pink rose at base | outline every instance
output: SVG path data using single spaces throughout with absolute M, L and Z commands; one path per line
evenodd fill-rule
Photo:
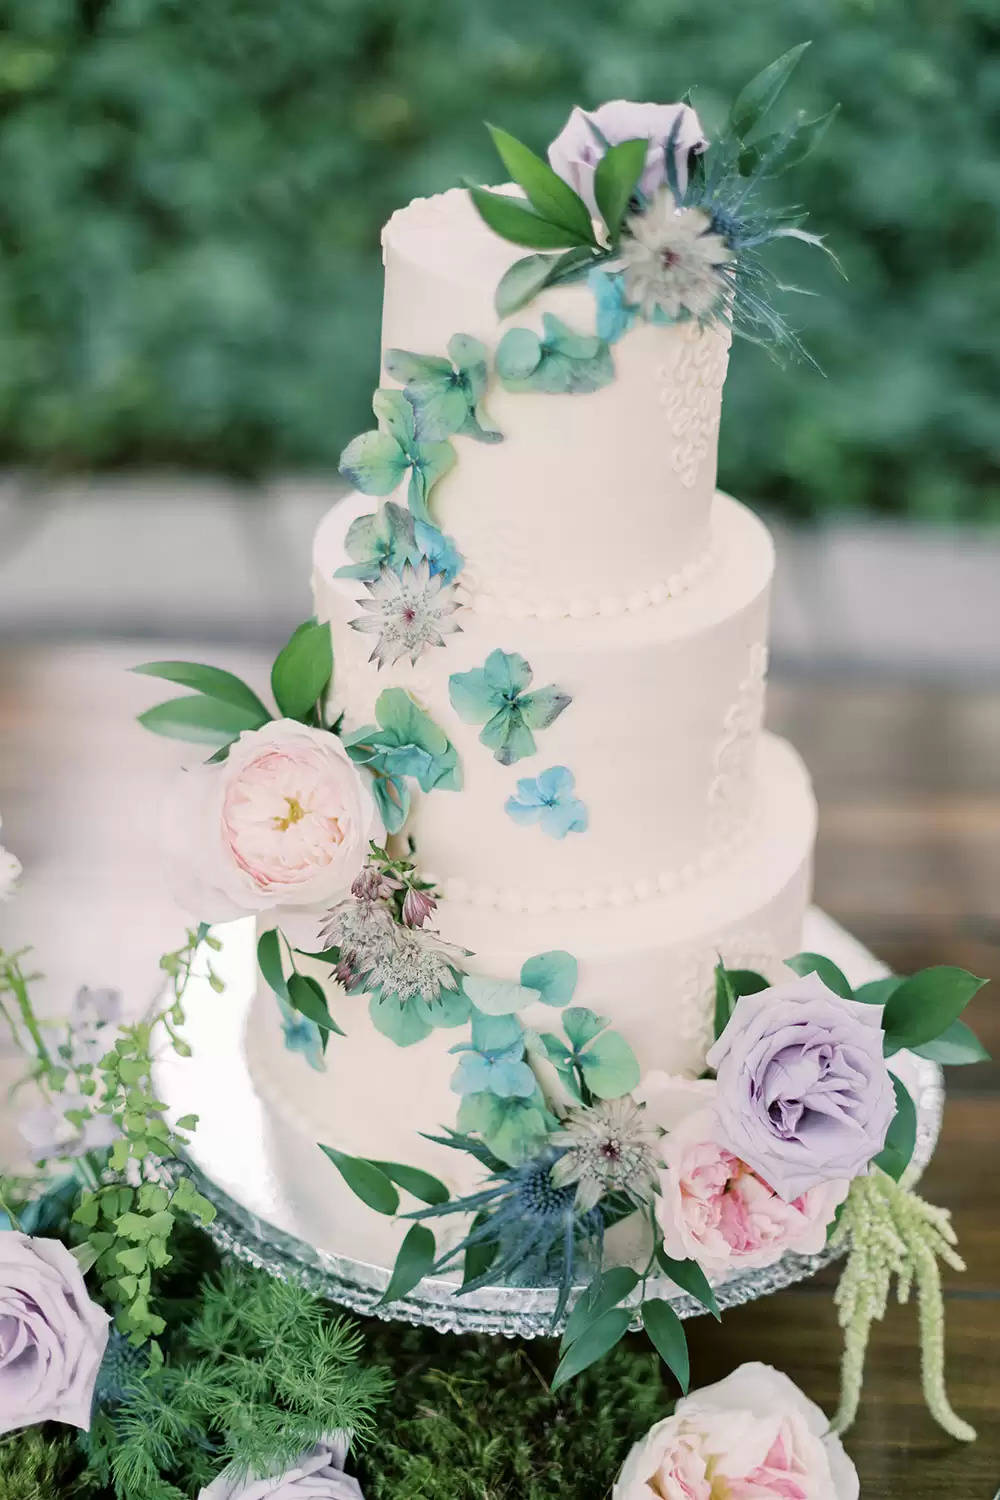
M 383 832 L 366 776 L 355 765 L 334 733 L 285 719 L 242 734 L 222 763 L 202 765 L 184 774 L 176 801 L 168 812 L 165 839 L 174 888 L 181 905 L 210 923 L 277 908 L 325 910 L 346 896 L 365 863 L 370 840 Z
M 630 1451 L 613 1489 L 612 1500 L 858 1500 L 860 1491 L 857 1473 L 822 1411 L 801 1392 L 785 1374 L 759 1363 L 745 1363 L 723 1381 L 680 1399 L 671 1417 L 655 1425 Z
M 849 1181 L 825 1183 L 787 1203 L 724 1143 L 714 1105 L 716 1084 L 706 1079 L 696 1083 L 651 1073 L 634 1095 L 644 1100 L 653 1119 L 668 1131 L 659 1143 L 662 1161 L 655 1210 L 666 1253 L 674 1259 L 695 1259 L 711 1280 L 776 1263 L 785 1253 L 815 1254 L 825 1246 L 829 1223 L 848 1192 Z

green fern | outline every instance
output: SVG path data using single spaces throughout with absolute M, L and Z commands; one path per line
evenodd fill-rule
M 73 1437 L 55 1427 L 25 1429 L 0 1438 L 0 1496 L 5 1500 L 59 1500 L 71 1496 L 76 1500 L 89 1500 L 98 1493 L 94 1484 L 81 1475 L 81 1458 Z

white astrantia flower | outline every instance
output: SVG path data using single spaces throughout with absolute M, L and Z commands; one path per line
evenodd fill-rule
M 7 900 L 13 893 L 22 871 L 21 862 L 0 843 L 0 901 Z M 2 828 L 2 817 L 0 817 L 0 828 Z
M 700 208 L 679 208 L 668 187 L 659 188 L 647 211 L 629 216 L 619 251 L 627 300 L 638 307 L 643 317 L 649 320 L 658 314 L 674 320 L 686 316 L 701 321 L 717 313 L 729 287 L 722 269 L 734 259 L 723 238 L 712 230 L 710 216 Z
M 389 909 L 376 901 L 352 900 L 343 902 L 329 914 L 321 931 L 321 939 L 327 946 L 340 948 L 340 960 L 334 976 L 348 988 L 362 982 L 369 991 L 404 1002 L 412 999 L 439 1000 L 443 990 L 453 991 L 458 987 L 454 971 L 468 955 L 467 950 L 446 942 L 436 931 L 422 927 L 406 927 L 395 922 Z
M 376 634 L 377 640 L 369 660 L 376 661 L 380 668 L 408 656 L 413 665 L 427 648 L 444 646 L 446 635 L 460 631 L 461 627 L 453 616 L 460 607 L 454 585 L 447 583 L 443 575 L 431 572 L 429 561 L 423 557 L 416 567 L 407 562 L 399 573 L 384 565 L 378 577 L 366 585 L 370 596 L 359 601 L 366 614 L 350 622 L 352 627 L 360 632 Z
M 644 1108 L 628 1096 L 570 1110 L 561 1129 L 550 1137 L 552 1144 L 565 1152 L 552 1167 L 551 1178 L 555 1186 L 577 1185 L 576 1204 L 581 1211 L 589 1211 L 607 1194 L 622 1192 L 636 1202 L 648 1201 L 656 1185 L 659 1131 L 647 1117 Z

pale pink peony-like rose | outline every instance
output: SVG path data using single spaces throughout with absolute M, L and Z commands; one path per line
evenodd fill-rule
M 821 1410 L 802 1393 L 786 1375 L 760 1363 L 745 1363 L 723 1381 L 681 1399 L 670 1417 L 655 1425 L 631 1450 L 612 1491 L 612 1500 L 858 1500 L 860 1492 L 858 1474 Z
M 333 733 L 285 719 L 242 734 L 222 763 L 203 765 L 184 775 L 178 805 L 171 809 L 165 836 L 177 899 L 202 920 L 213 922 L 285 906 L 325 910 L 345 897 L 364 864 L 370 840 L 383 832 L 368 783 Z
M 109 1316 L 90 1300 L 77 1261 L 60 1241 L 9 1231 L 0 1233 L 0 1433 L 51 1420 L 89 1430 L 95 1382 L 108 1340 Z
M 848 1180 L 824 1183 L 789 1203 L 780 1198 L 764 1180 L 726 1147 L 714 1105 L 716 1084 L 708 1079 L 697 1083 L 653 1074 L 635 1093 L 646 1100 L 651 1117 L 668 1131 L 659 1144 L 662 1161 L 655 1210 L 667 1254 L 676 1259 L 694 1258 L 711 1279 L 772 1264 L 787 1252 L 815 1254 L 825 1245 L 828 1226 L 849 1188 Z

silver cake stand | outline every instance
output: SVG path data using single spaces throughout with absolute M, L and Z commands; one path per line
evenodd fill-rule
M 302 1153 L 303 1137 L 277 1119 L 258 1096 L 244 1059 L 243 1033 L 257 981 L 252 920 L 216 929 L 224 944 L 215 966 L 227 984 L 223 996 L 194 981 L 188 991 L 186 1034 L 193 1050 L 189 1060 L 166 1054 L 157 1064 L 154 1082 L 172 1117 L 196 1112 L 200 1121 L 186 1162 L 199 1188 L 218 1210 L 209 1232 L 221 1250 L 279 1277 L 299 1279 L 321 1295 L 355 1312 L 432 1327 L 443 1332 L 481 1332 L 526 1337 L 552 1335 L 555 1292 L 551 1287 L 493 1286 L 462 1296 L 455 1280 L 428 1276 L 408 1297 L 380 1306 L 392 1268 L 352 1258 L 337 1228 L 319 1227 L 308 1206 L 317 1199 L 311 1166 L 297 1184 L 287 1165 Z M 945 1092 L 939 1066 L 904 1052 L 893 1059 L 893 1066 L 915 1099 L 918 1122 L 916 1148 L 906 1181 L 916 1181 L 930 1160 L 939 1134 Z M 813 1256 L 787 1255 L 772 1267 L 736 1275 L 716 1287 L 720 1307 L 744 1304 L 805 1279 L 835 1257 L 827 1250 Z M 808 913 L 803 948 L 832 957 L 856 984 L 885 975 L 886 969 L 852 937 L 819 910 Z M 664 1278 L 655 1285 L 655 1295 L 668 1298 L 681 1319 L 703 1313 L 702 1305 Z

